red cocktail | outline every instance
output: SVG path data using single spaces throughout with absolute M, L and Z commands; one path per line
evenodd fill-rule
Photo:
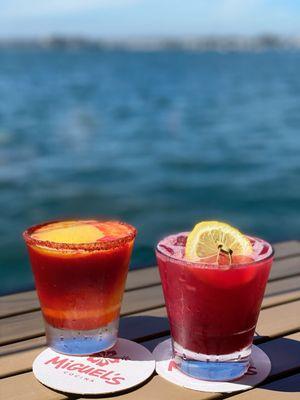
M 157 246 L 157 257 L 171 330 L 174 353 L 196 362 L 188 367 L 196 370 L 202 362 L 210 361 L 212 368 L 214 362 L 220 363 L 241 360 L 243 365 L 235 363 L 227 379 L 224 373 L 224 365 L 221 373 L 217 374 L 215 369 L 203 371 L 203 364 L 199 377 L 203 379 L 228 380 L 243 374 L 247 366 L 254 333 L 263 297 L 273 258 L 273 251 L 270 245 L 266 242 L 256 238 L 249 238 L 253 248 L 252 256 L 232 255 L 231 263 L 228 265 L 228 257 L 222 254 L 217 263 L 210 263 L 209 259 L 197 262 L 191 262 L 185 259 L 185 246 L 188 233 L 181 233 L 164 238 Z M 185 370 L 184 372 L 194 376 L 198 372 Z
M 52 222 L 30 228 L 23 234 L 27 245 L 39 299 L 46 325 L 47 338 L 50 346 L 60 352 L 72 354 L 88 354 L 111 347 L 116 341 L 120 308 L 132 249 L 136 231 L 132 226 L 117 221 L 101 221 L 88 220 L 84 221 L 72 221 Z

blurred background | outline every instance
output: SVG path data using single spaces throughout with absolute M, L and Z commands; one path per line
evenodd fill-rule
M 105 216 L 125 220 L 136 226 L 139 232 L 132 260 L 132 269 L 155 264 L 154 244 L 167 233 L 189 230 L 198 220 L 217 219 L 229 222 L 247 233 L 263 237 L 272 242 L 299 238 L 300 214 L 300 1 L 274 0 L 188 0 L 183 2 L 178 0 L 51 0 L 2 0 L 0 18 L 0 234 L 1 294 L 33 288 L 33 281 L 21 233 L 28 226 L 42 221 L 60 218 Z

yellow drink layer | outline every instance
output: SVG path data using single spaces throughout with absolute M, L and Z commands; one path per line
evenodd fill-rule
M 31 235 L 34 239 L 56 243 L 73 244 L 85 244 L 98 242 L 102 239 L 107 240 L 111 240 L 120 239 L 127 236 L 129 232 L 129 228 L 126 226 L 114 221 L 101 222 L 92 220 L 79 221 L 73 220 L 75 221 L 68 221 L 56 222 L 48 224 L 39 228 Z

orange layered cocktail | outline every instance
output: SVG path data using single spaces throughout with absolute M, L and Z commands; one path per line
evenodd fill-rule
M 24 236 L 28 249 L 36 286 L 46 326 L 48 344 L 57 351 L 69 354 L 89 354 L 106 349 L 113 346 L 117 337 L 119 315 L 131 253 L 136 233 L 135 228 L 125 223 L 114 221 L 79 220 L 46 223 L 32 227 L 25 231 Z

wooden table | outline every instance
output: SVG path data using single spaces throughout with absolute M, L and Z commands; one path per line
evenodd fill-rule
M 220 399 L 232 397 L 237 400 L 260 399 L 300 399 L 300 241 L 290 241 L 275 245 L 276 256 L 263 303 L 257 327 L 258 335 L 254 341 L 268 354 L 272 362 L 272 369 L 268 379 L 254 389 L 239 394 L 225 395 L 218 393 L 204 393 L 181 388 L 166 381 L 155 374 L 144 386 L 117 396 L 123 399 L 160 399 L 183 400 Z M 38 382 L 31 372 L 32 361 L 45 347 L 44 329 L 38 302 L 34 291 L 2 296 L 0 314 L 1 345 L 0 372 L 1 381 L 0 386 L 1 399 L 43 400 L 72 398 L 72 400 L 81 396 L 69 396 L 50 390 Z M 151 350 L 169 335 L 169 328 L 157 268 L 154 267 L 130 272 L 128 278 L 122 309 L 122 316 L 120 326 L 120 336 L 142 343 Z

